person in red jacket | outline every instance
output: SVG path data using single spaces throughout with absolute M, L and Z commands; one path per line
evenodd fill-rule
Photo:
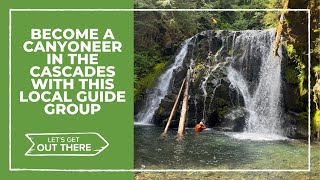
M 197 132 L 202 132 L 205 128 L 206 130 L 206 126 L 204 124 L 204 119 L 202 119 L 199 124 L 196 125 L 195 130 Z

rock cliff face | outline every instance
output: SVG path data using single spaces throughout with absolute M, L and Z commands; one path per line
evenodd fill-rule
M 270 133 L 280 133 L 292 137 L 304 137 L 306 132 L 304 128 L 297 127 L 296 113 L 287 113 L 290 112 L 299 112 L 300 109 L 293 104 L 298 101 L 299 96 L 291 92 L 286 92 L 293 87 L 286 81 L 285 76 L 287 60 L 286 53 L 281 46 L 278 51 L 279 57 L 273 57 L 274 29 L 269 30 L 227 31 L 215 31 L 213 30 L 202 32 L 187 40 L 183 45 L 186 51 L 182 64 L 176 67 L 172 70 L 172 77 L 167 80 L 169 84 L 166 94 L 156 108 L 151 122 L 160 126 L 164 126 L 169 116 L 180 87 L 188 69 L 191 69 L 192 75 L 190 86 L 189 106 L 187 118 L 187 126 L 192 127 L 203 118 L 208 126 L 222 129 L 228 131 L 242 131 Z M 171 127 L 177 127 L 182 103 L 180 97 L 180 102 L 171 125 Z M 148 108 L 147 104 L 140 109 Z M 183 46 L 177 55 L 183 50 Z M 155 87 L 154 92 L 155 90 L 160 87 Z M 157 86 L 160 86 L 159 81 Z

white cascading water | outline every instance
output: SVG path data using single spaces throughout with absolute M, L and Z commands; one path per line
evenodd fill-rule
M 220 64 L 218 63 L 211 66 L 208 66 L 203 80 L 200 87 L 201 87 L 203 94 L 203 113 L 202 118 L 206 119 L 206 103 L 208 94 L 206 89 L 207 83 L 208 80 L 212 73 L 217 70 L 220 66 Z M 218 57 L 223 49 L 224 49 L 225 45 L 224 44 L 225 42 L 223 38 L 222 39 L 222 45 L 220 49 L 214 54 L 214 58 L 213 61 L 216 62 L 218 61 Z M 217 31 L 217 35 L 216 33 L 215 37 L 222 37 L 221 33 L 223 32 L 221 31 Z M 211 102 L 214 96 L 214 94 L 212 94 L 211 97 L 212 97 L 209 104 L 209 110 L 211 106 Z M 208 43 L 210 47 L 210 40 Z M 215 93 L 216 87 L 213 92 Z
M 242 74 L 231 66 L 229 67 L 228 74 L 228 78 L 230 81 L 232 86 L 238 88 L 244 99 L 245 107 L 249 114 L 249 116 L 246 120 L 246 126 L 244 132 L 234 134 L 233 136 L 240 139 L 263 140 L 276 140 L 287 139 L 281 135 L 281 108 L 280 104 L 281 94 L 281 64 L 278 58 L 273 55 L 274 38 L 270 47 L 266 47 L 261 43 L 259 50 L 261 55 L 263 53 L 262 62 L 258 78 L 259 80 L 257 85 L 254 91 L 250 93 L 248 83 Z M 264 43 L 261 39 L 266 37 L 258 37 L 265 35 L 261 34 L 255 34 L 253 39 L 253 34 L 249 33 L 241 34 L 236 40 L 235 44 L 239 43 L 237 40 L 241 40 L 241 44 L 245 42 L 244 39 L 247 38 L 251 39 L 247 43 L 253 41 Z M 247 53 L 254 53 L 250 48 Z M 273 29 L 266 33 L 274 33 Z M 273 37 L 272 35 L 267 37 Z
M 188 45 L 191 39 L 192 38 L 188 39 L 183 43 L 181 48 L 179 52 L 176 56 L 173 64 L 169 66 L 169 67 L 159 78 L 153 92 L 149 94 L 146 100 L 146 103 L 143 109 L 138 113 L 136 117 L 137 121 L 135 124 L 150 124 L 152 123 L 152 119 L 155 113 L 155 112 L 159 107 L 159 105 L 162 99 L 167 95 L 168 91 L 173 75 L 174 70 L 182 66 L 183 63 L 188 52 Z
M 200 86 L 203 92 L 204 102 L 206 103 L 207 92 L 206 89 L 206 83 L 212 72 L 215 72 L 220 65 L 224 67 L 226 63 L 230 62 L 228 69 L 228 78 L 231 84 L 231 89 L 236 89 L 239 94 L 241 94 L 244 100 L 244 107 L 249 113 L 245 123 L 246 125 L 243 133 L 234 133 L 233 136 L 240 139 L 265 140 L 276 140 L 287 139 L 282 136 L 281 125 L 281 64 L 280 62 L 282 57 L 275 57 L 273 53 L 273 49 L 275 39 L 274 34 L 274 29 L 258 31 L 251 30 L 236 32 L 231 32 L 232 42 L 232 54 L 224 60 L 208 68 L 205 76 Z M 174 60 L 174 62 L 159 78 L 153 92 L 148 95 L 145 106 L 141 110 L 136 116 L 136 124 L 151 124 L 156 110 L 158 109 L 162 99 L 167 95 L 175 69 L 181 67 L 186 58 L 188 51 L 188 46 L 191 38 L 183 43 L 181 48 Z M 215 55 L 215 61 L 220 53 L 228 45 L 223 44 Z M 222 33 L 219 30 L 214 36 L 220 38 L 224 41 Z M 191 59 L 191 69 L 194 64 L 193 59 Z M 282 50 L 280 46 L 278 51 L 280 55 Z M 257 63 L 257 59 L 261 59 L 261 64 Z M 205 112 L 206 105 L 204 104 L 203 108 L 203 112 Z M 197 104 L 196 99 L 194 104 Z M 227 37 L 227 44 L 229 37 Z
M 245 105 L 247 108 L 251 101 L 251 94 L 250 96 L 248 85 L 244 77 L 236 70 L 230 66 L 228 69 L 228 78 L 230 81 L 232 88 L 237 88 L 237 90 L 239 90 L 241 94 L 243 97 Z

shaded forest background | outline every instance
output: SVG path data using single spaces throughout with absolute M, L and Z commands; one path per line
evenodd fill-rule
M 171 64 L 175 53 L 181 42 L 190 37 L 200 32 L 211 29 L 222 30 L 255 30 L 272 28 L 276 28 L 280 32 L 279 23 L 281 12 L 246 12 L 242 11 L 234 12 L 167 12 L 154 11 L 150 12 L 135 12 L 135 102 L 143 99 L 146 92 L 155 85 L 157 77 Z M 255 9 L 278 8 L 284 8 L 285 3 L 288 3 L 288 9 L 311 9 L 311 58 L 311 98 L 314 102 L 311 104 L 312 114 L 312 133 L 314 137 L 319 139 L 320 123 L 320 112 L 318 104 L 320 103 L 320 62 L 319 58 L 320 54 L 319 21 L 319 0 L 209 0 L 135 0 L 135 8 L 146 9 Z M 306 101 L 308 94 L 308 18 L 307 12 L 286 12 L 285 18 L 281 33 L 284 40 L 282 43 L 286 48 L 289 56 L 288 67 L 286 71 L 286 79 L 296 87 L 296 92 L 300 98 L 299 102 L 300 106 L 305 108 L 304 112 L 300 114 L 301 119 L 307 126 L 308 122 L 308 111 Z

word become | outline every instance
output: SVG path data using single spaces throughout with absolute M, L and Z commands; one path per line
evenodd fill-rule
M 98 29 L 87 29 L 83 30 L 75 29 L 65 29 L 63 30 L 58 28 L 56 29 L 31 29 L 31 40 L 40 40 L 35 42 L 31 41 L 26 41 L 23 45 L 23 49 L 27 52 L 59 52 L 57 51 L 63 52 L 67 51 L 74 52 L 121 52 L 122 44 L 120 41 L 116 41 L 111 29 L 106 29 L 102 40 L 111 39 L 107 41 L 95 41 L 99 39 L 98 33 Z M 40 41 L 43 40 L 53 40 L 59 40 L 57 41 Z M 84 41 L 70 41 L 68 40 L 86 40 Z

